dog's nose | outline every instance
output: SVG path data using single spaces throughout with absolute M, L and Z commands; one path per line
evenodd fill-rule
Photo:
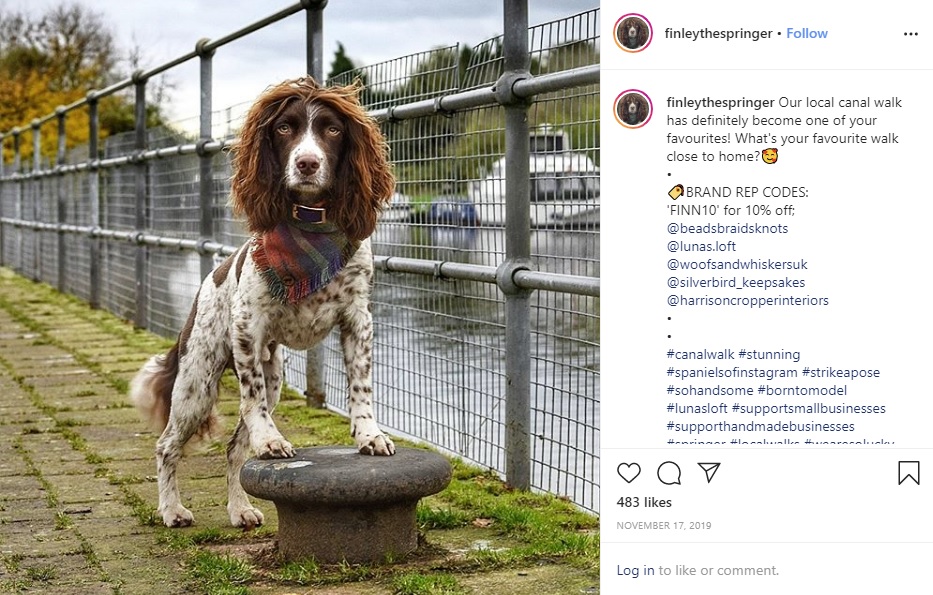
M 319 169 L 321 164 L 319 159 L 312 155 L 304 155 L 296 159 L 296 166 L 300 173 L 307 175 L 312 175 Z

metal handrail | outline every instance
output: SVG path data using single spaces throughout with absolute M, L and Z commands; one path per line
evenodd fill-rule
M 4 217 L 0 219 L 0 223 L 17 228 L 87 236 L 93 238 L 120 240 L 135 244 L 195 251 L 204 254 L 215 254 L 226 256 L 235 253 L 240 247 L 209 241 L 187 239 L 130 231 L 106 229 L 98 227 L 43 222 Z M 374 256 L 374 263 L 377 269 L 389 273 L 407 273 L 433 276 L 442 279 L 453 279 L 496 284 L 499 267 L 447 261 L 398 257 Z M 577 276 L 530 270 L 517 270 L 513 276 L 513 281 L 520 289 L 553 291 L 599 298 L 600 279 L 596 277 Z

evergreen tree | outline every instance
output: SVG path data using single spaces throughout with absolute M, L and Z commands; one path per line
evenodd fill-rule
M 328 80 L 334 79 L 341 74 L 355 69 L 357 67 L 350 58 L 346 55 L 345 46 L 340 42 L 338 42 L 338 48 L 334 55 L 334 58 L 330 66 L 330 71 L 327 76 Z

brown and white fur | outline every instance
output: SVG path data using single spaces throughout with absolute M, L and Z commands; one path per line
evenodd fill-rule
M 626 124 L 634 126 L 643 122 L 649 117 L 649 107 L 648 103 L 644 97 L 638 93 L 632 92 L 623 96 L 619 102 L 618 107 L 618 113 L 620 117 Z
M 373 258 L 369 240 L 378 214 L 392 195 L 394 182 L 387 160 L 386 144 L 378 128 L 357 102 L 358 87 L 320 88 L 312 79 L 290 80 L 267 90 L 250 109 L 233 154 L 232 202 L 235 213 L 245 215 L 250 232 L 260 235 L 291 215 L 293 204 L 325 208 L 327 220 L 336 223 L 350 239 L 363 241 L 354 256 L 331 282 L 294 305 L 274 299 L 250 256 L 250 241 L 218 266 L 202 284 L 185 326 L 169 353 L 149 359 L 131 383 L 131 399 L 161 435 L 156 448 L 160 516 L 168 527 L 189 526 L 194 515 L 182 505 L 177 484 L 177 466 L 186 443 L 194 436 L 209 434 L 215 425 L 219 379 L 226 368 L 234 368 L 239 381 L 240 397 L 239 420 L 227 447 L 228 512 L 232 525 L 249 529 L 263 523 L 263 514 L 252 506 L 239 481 L 239 471 L 252 452 L 265 459 L 294 457 L 294 447 L 282 436 L 271 417 L 280 395 L 283 379 L 282 345 L 305 350 L 322 341 L 334 326 L 339 328 L 347 375 L 350 431 L 361 454 L 392 455 L 396 448 L 374 421 L 372 402 L 372 323 L 369 300 L 373 279 Z
M 630 16 L 623 20 L 619 25 L 617 29 L 617 37 L 625 48 L 633 50 L 637 49 L 643 46 L 648 42 L 649 32 L 647 24 L 640 17 Z

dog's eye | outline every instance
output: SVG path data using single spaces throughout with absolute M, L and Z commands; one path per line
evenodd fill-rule
M 291 129 L 290 125 L 286 123 L 282 123 L 277 126 L 276 130 L 279 134 L 286 135 L 291 133 Z
M 331 126 L 327 128 L 327 133 L 332 136 L 336 136 L 342 134 L 342 130 L 339 127 L 335 126 Z

